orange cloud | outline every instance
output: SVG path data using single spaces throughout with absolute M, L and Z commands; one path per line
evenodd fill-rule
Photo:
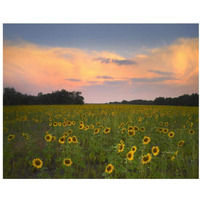
M 156 79 L 155 83 L 157 84 L 161 81 L 167 84 L 198 84 L 196 79 L 192 79 L 198 75 L 198 38 L 188 39 L 184 38 L 176 40 L 173 44 L 148 51 L 146 55 L 141 54 L 130 59 L 138 63 L 138 65 L 126 64 L 118 64 L 116 63 L 127 59 L 115 53 L 105 51 L 101 52 L 93 51 L 88 51 L 75 48 L 45 47 L 25 42 L 18 44 L 14 44 L 8 41 L 4 41 L 3 54 L 3 60 L 4 86 L 12 86 L 18 89 L 24 87 L 27 93 L 35 88 L 34 92 L 38 91 L 47 92 L 60 89 L 76 90 L 84 86 L 88 86 L 94 84 L 103 84 L 107 75 L 113 78 L 109 81 L 128 81 L 130 87 L 134 86 L 131 81 L 133 78 L 141 84 L 146 79 L 152 83 L 156 77 L 165 76 L 157 71 L 169 72 L 174 75 L 172 79 Z M 97 58 L 108 58 L 116 61 L 117 62 L 103 63 L 95 59 Z M 106 77 L 100 79 L 96 77 Z

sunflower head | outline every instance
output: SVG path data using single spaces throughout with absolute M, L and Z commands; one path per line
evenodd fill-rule
M 113 172 L 114 168 L 114 166 L 112 164 L 108 164 L 106 167 L 105 172 L 110 174 L 111 173 Z
M 42 167 L 43 165 L 43 161 L 41 159 L 37 158 L 35 158 L 32 162 L 33 166 L 38 169 Z
M 135 135 L 135 130 L 128 130 L 128 135 L 131 136 Z
M 15 135 L 9 135 L 8 137 L 8 141 L 13 140 L 15 137 Z
M 150 141 L 150 137 L 145 136 L 143 139 L 143 144 L 148 144 Z
M 140 129 L 136 126 L 134 126 L 134 130 L 137 131 Z
M 143 128 L 142 126 L 140 129 L 141 132 L 144 132 L 145 130 L 144 126 Z
M 105 128 L 104 131 L 104 133 L 107 133 L 105 134 L 110 133 L 110 128 Z
M 189 130 L 189 134 L 192 135 L 194 135 L 195 131 L 193 130 Z
M 78 143 L 77 137 L 75 136 L 72 137 L 72 142 L 74 143 Z
M 94 134 L 98 134 L 100 130 L 99 128 L 95 128 L 94 133 Z
M 149 163 L 151 160 L 151 154 L 149 152 L 148 154 L 142 157 L 142 163 L 145 164 Z
M 181 147 L 186 143 L 182 140 L 180 140 L 178 143 L 178 147 Z
M 124 150 L 124 146 L 126 145 L 120 143 L 119 145 L 118 143 L 118 153 L 122 152 Z
M 134 152 L 133 151 L 129 151 L 127 154 L 127 158 L 129 161 L 133 160 Z
M 59 138 L 59 142 L 60 144 L 64 144 L 65 142 L 65 137 L 63 136 Z
M 72 164 L 72 162 L 70 158 L 67 158 L 63 160 L 63 164 L 66 166 L 71 166 Z
M 166 133 L 164 134 L 168 133 L 169 130 L 166 128 L 164 128 L 163 131 L 163 133 Z
M 134 154 L 137 150 L 137 147 L 135 146 L 134 145 L 131 149 L 131 152 L 132 150 Z
M 172 131 L 168 133 L 168 136 L 171 138 L 175 137 L 174 136 L 174 131 L 173 133 Z
M 48 133 L 45 137 L 45 139 L 47 142 L 51 142 L 52 136 L 49 134 Z
M 74 131 L 71 129 L 70 129 L 68 130 L 68 134 L 70 134 Z
M 71 143 L 72 141 L 72 137 L 69 137 L 67 140 L 68 143 Z
M 84 124 L 80 124 L 79 129 L 83 129 L 84 128 Z
M 51 140 L 52 142 L 56 140 L 56 137 L 54 136 L 53 135 Z
M 134 127 L 133 126 L 129 126 L 128 128 L 128 132 L 130 129 L 130 131 L 134 130 Z
M 121 131 L 121 132 L 123 135 L 126 130 L 126 128 L 123 128 Z
M 157 156 L 159 154 L 159 150 L 160 151 L 158 146 L 153 146 L 152 148 L 152 152 L 154 156 Z

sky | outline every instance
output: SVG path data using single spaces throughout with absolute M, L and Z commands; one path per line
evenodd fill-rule
M 81 91 L 86 103 L 106 103 L 114 101 L 141 99 L 152 100 L 158 97 L 175 97 L 186 94 L 198 93 L 199 65 L 199 29 L 198 24 L 3 24 L 3 81 L 4 87 L 14 87 L 18 92 L 36 95 L 40 92 L 45 93 L 63 89 L 70 91 Z

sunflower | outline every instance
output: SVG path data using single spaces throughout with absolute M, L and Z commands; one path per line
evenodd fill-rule
M 66 166 L 71 166 L 72 164 L 72 162 L 70 158 L 67 158 L 63 160 L 63 164 Z
M 175 137 L 174 136 L 174 132 L 170 131 L 172 132 L 169 132 L 168 136 L 171 138 Z
M 133 160 L 134 152 L 133 151 L 129 151 L 127 154 L 127 158 L 129 161 Z
M 33 166 L 39 169 L 40 168 L 43 166 L 43 161 L 41 159 L 37 158 L 35 158 L 32 162 Z
M 134 154 L 137 150 L 137 147 L 135 146 L 134 145 L 131 149 L 131 152 L 132 150 Z
M 110 174 L 111 173 L 113 172 L 114 168 L 114 166 L 112 164 L 108 164 L 106 167 L 105 172 Z
M 94 134 L 98 134 L 100 130 L 99 128 L 95 128 L 94 133 Z
M 72 141 L 72 137 L 69 137 L 67 140 L 68 143 L 71 143 Z
M 140 129 L 141 132 L 144 132 L 145 130 L 144 126 L 143 128 L 142 126 Z
M 48 142 L 50 142 L 52 138 L 53 137 L 49 134 L 48 133 L 45 137 L 45 140 Z
M 159 131 L 160 133 L 163 132 L 163 128 L 159 128 Z
M 123 144 L 118 144 L 118 153 L 122 152 L 124 150 L 124 146 L 126 145 Z
M 137 131 L 140 129 L 136 126 L 134 126 L 134 130 Z
M 22 133 L 22 136 L 27 140 L 29 140 L 28 134 L 27 136 L 25 133 Z
M 61 126 L 63 124 L 60 122 L 58 122 L 58 126 Z
M 84 128 L 84 124 L 80 124 L 79 129 L 83 129 Z
M 64 137 L 68 137 L 69 133 L 65 132 L 63 132 L 63 135 Z
M 119 143 L 124 144 L 124 141 L 122 140 L 119 141 L 121 142 Z
M 78 143 L 77 137 L 75 136 L 72 137 L 72 142 L 74 143 Z
M 72 121 L 71 124 L 74 125 L 76 124 L 75 121 Z
M 194 135 L 195 131 L 193 130 L 189 130 L 189 134 L 192 135 Z
M 90 125 L 91 129 L 94 129 L 94 125 L 92 124 Z
M 186 143 L 182 140 L 180 140 L 178 143 L 178 147 L 181 147 Z
M 100 125 L 100 122 L 97 122 L 96 125 Z
M 164 134 L 168 133 L 169 130 L 166 128 L 164 128 L 163 131 L 163 133 L 166 133 Z
M 121 131 L 121 132 L 123 135 L 126 130 L 126 128 L 123 128 Z
M 160 151 L 158 146 L 153 146 L 152 148 L 152 152 L 154 156 L 157 156 L 159 152 Z
M 85 123 L 82 121 L 79 122 L 80 125 Z
M 132 131 L 134 130 L 134 127 L 133 126 L 129 126 L 128 128 L 128 132 L 129 130 Z
M 150 137 L 145 136 L 143 139 L 143 144 L 147 144 L 151 141 L 150 138 Z
M 65 122 L 64 121 L 62 126 L 65 127 L 67 126 L 67 123 Z
M 59 142 L 60 144 L 64 144 L 65 142 L 65 137 L 63 136 L 59 138 Z
M 168 126 L 168 122 L 165 122 L 165 126 Z
M 57 122 L 54 122 L 53 125 L 55 128 L 57 126 Z
M 71 126 L 71 121 L 68 121 L 67 124 L 69 126 Z
M 110 128 L 105 127 L 107 128 L 104 129 L 104 133 L 107 133 L 105 134 L 110 133 Z
M 52 142 L 56 140 L 56 137 L 54 136 L 53 135 L 51 140 Z
M 15 135 L 9 135 L 8 137 L 8 141 L 13 140 L 15 137 Z
M 125 125 L 124 124 L 122 121 L 121 126 L 121 127 Z
M 49 126 L 52 126 L 52 123 L 49 123 Z
M 151 160 L 151 154 L 150 153 L 146 154 L 148 155 L 142 156 L 142 163 L 145 164 L 149 163 Z
M 135 131 L 133 130 L 128 130 L 128 135 L 131 136 L 135 135 Z
M 68 132 L 70 134 L 74 131 L 71 129 L 69 129 Z

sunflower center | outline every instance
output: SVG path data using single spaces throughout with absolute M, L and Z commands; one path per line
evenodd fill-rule
M 148 161 L 148 156 L 144 156 L 146 157 L 143 157 L 143 161 Z
M 144 142 L 147 142 L 148 140 L 148 138 L 146 138 L 145 137 Z
M 128 155 L 128 158 L 132 158 L 130 157 L 132 156 L 130 152 Z
M 154 148 L 153 151 L 155 154 L 157 152 L 157 148 Z
M 112 167 L 111 169 L 111 166 L 108 166 L 107 169 L 107 171 L 111 171 Z
M 35 165 L 39 166 L 41 162 L 38 160 L 36 160 L 35 163 Z
M 70 160 L 66 159 L 68 160 L 65 160 L 65 164 L 70 164 Z

